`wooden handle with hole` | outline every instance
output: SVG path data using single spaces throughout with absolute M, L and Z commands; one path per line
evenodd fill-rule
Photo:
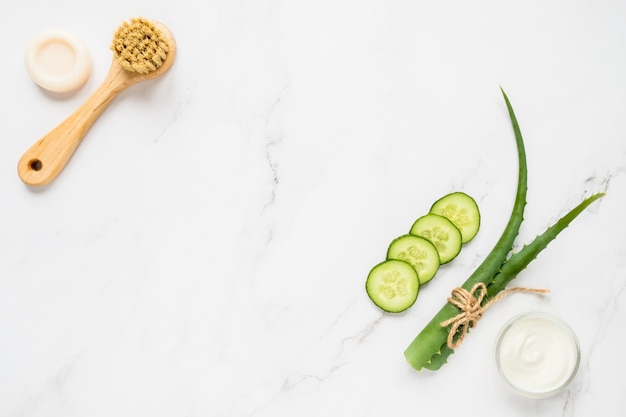
M 25 184 L 36 186 L 46 185 L 58 176 L 70 159 L 76 149 L 89 129 L 111 101 L 122 91 L 132 83 L 132 79 L 127 76 L 121 66 L 114 62 L 105 80 L 100 86 L 79 108 L 60 124 L 30 147 L 23 155 L 18 162 L 18 175 Z
M 125 70 L 114 58 L 107 76 L 104 81 L 88 100 L 63 122 L 29 148 L 18 162 L 18 175 L 24 183 L 35 186 L 46 185 L 58 176 L 70 159 L 85 135 L 94 122 L 111 101 L 122 91 L 133 84 L 159 77 L 170 69 L 173 64 L 176 53 L 176 41 L 168 28 L 159 22 L 153 21 L 168 48 L 165 60 L 153 71 L 146 73 Z

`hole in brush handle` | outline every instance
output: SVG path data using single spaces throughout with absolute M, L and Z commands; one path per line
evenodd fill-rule
M 36 159 L 29 161 L 28 165 L 30 169 L 31 169 L 34 171 L 39 171 L 43 168 L 43 164 L 40 159 Z

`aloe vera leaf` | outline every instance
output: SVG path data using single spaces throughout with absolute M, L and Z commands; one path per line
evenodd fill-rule
M 478 282 L 490 283 L 511 251 L 523 220 L 523 214 L 526 203 L 527 181 L 527 169 L 525 148 L 520 128 L 512 106 L 505 92 L 501 89 L 512 124 L 518 152 L 518 176 L 516 196 L 511 214 L 502 234 L 491 251 L 480 265 L 462 286 L 468 291 Z M 430 369 L 438 369 L 453 351 L 446 346 L 448 330 L 441 327 L 440 323 L 449 319 L 460 313 L 459 308 L 447 302 L 442 308 L 413 341 L 404 352 L 405 358 L 415 369 L 419 370 L 423 367 Z
M 553 240 L 580 214 L 590 205 L 597 200 L 605 195 L 604 193 L 597 193 L 585 199 L 548 229 L 542 234 L 536 237 L 530 244 L 526 245 L 518 252 L 512 255 L 502 266 L 501 270 L 495 276 L 493 281 L 488 287 L 486 300 L 496 295 L 505 288 L 507 284 L 511 281 L 535 259 L 539 253 L 547 247 L 549 243 Z M 436 370 L 446 363 L 448 358 L 454 351 L 446 346 L 430 358 L 430 361 L 422 366 L 430 370 Z
M 518 235 L 523 220 L 524 210 L 526 205 L 527 183 L 527 163 L 524 142 L 518 122 L 511 104 L 505 92 L 501 90 L 509 113 L 515 137 L 518 154 L 518 177 L 516 195 L 511 214 L 502 234 L 490 252 L 479 266 L 465 282 L 462 287 L 469 291 L 478 282 L 489 283 L 504 262 L 511 251 L 516 238 Z M 455 315 L 460 311 L 456 309 Z
M 487 292 L 487 298 L 491 298 L 505 288 L 508 283 L 514 279 L 520 271 L 526 268 L 531 261 L 535 259 L 540 252 L 547 247 L 550 242 L 556 238 L 559 233 L 569 226 L 570 223 L 590 205 L 597 200 L 605 195 L 605 193 L 596 193 L 585 199 L 569 212 L 558 220 L 555 224 L 551 226 L 542 234 L 536 237 L 530 244 L 526 245 L 518 252 L 513 254 L 507 262 L 503 264 L 500 272 L 496 275 L 492 284 L 488 285 Z

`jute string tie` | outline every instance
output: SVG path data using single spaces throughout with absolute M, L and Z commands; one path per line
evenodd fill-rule
M 447 340 L 447 344 L 450 349 L 455 349 L 461 344 L 467 333 L 470 327 L 475 327 L 485 311 L 492 305 L 506 296 L 514 292 L 539 293 L 546 293 L 550 291 L 546 289 L 534 289 L 522 287 L 516 287 L 502 291 L 483 305 L 483 301 L 487 294 L 487 288 L 484 283 L 480 282 L 474 285 L 470 291 L 460 287 L 453 289 L 451 295 L 448 299 L 448 302 L 459 308 L 461 313 L 439 324 L 444 328 L 451 325 Z

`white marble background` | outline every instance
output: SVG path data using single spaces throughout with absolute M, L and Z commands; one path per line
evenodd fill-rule
M 524 416 L 624 416 L 626 412 L 621 376 L 626 372 L 626 215 L 626 3 L 620 0 L 491 0 L 463 1 L 367 0 L 111 1 L 99 4 L 73 0 L 7 2 L 1 7 L 0 116 L 0 417 L 341 416 L 489 415 Z M 464 281 L 495 243 L 509 215 L 516 179 L 516 148 L 499 86 L 507 90 L 526 138 L 529 172 L 528 206 L 518 245 L 526 243 L 589 194 L 605 190 L 608 195 L 580 216 L 514 283 L 552 289 L 548 296 L 512 295 L 491 309 L 442 371 L 417 373 L 404 361 L 403 350 L 442 305 L 450 290 Z M 110 62 L 109 40 L 120 22 L 136 15 L 162 20 L 176 35 L 179 50 L 174 67 L 163 79 L 125 91 L 97 121 L 62 174 L 48 187 L 33 190 L 20 182 L 15 169 L 21 153 L 84 101 L 104 77 Z M 452 264 L 445 266 L 407 313 L 385 316 L 370 303 L 363 289 L 368 270 L 383 258 L 389 241 L 404 232 L 439 197 L 456 189 L 475 196 L 484 215 L 480 233 Z M 492 348 L 499 328 L 515 314 L 534 309 L 554 312 L 575 328 L 582 346 L 582 366 L 574 383 L 565 393 L 546 400 L 526 400 L 509 392 L 497 375 Z M 24 47 L 31 36 L 53 26 L 78 33 L 91 50 L 95 69 L 88 84 L 74 95 L 58 97 L 47 94 L 30 81 L 23 64 Z

